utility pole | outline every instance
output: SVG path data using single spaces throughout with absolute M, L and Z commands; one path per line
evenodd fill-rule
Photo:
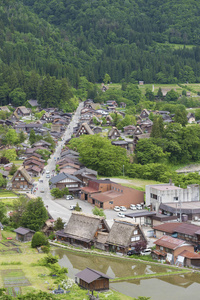
M 124 176 L 124 164 L 123 166 L 123 178 Z

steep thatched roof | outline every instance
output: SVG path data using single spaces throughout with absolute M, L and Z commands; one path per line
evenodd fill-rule
M 140 229 L 139 225 L 128 221 L 115 220 L 107 239 L 107 244 L 117 245 L 125 247 L 129 246 L 129 245 L 131 242 L 131 238 L 133 235 L 134 230 L 139 229 Z
M 89 242 L 90 241 L 94 239 L 95 234 L 99 229 L 99 225 L 103 222 L 107 227 L 109 231 L 109 228 L 104 218 L 99 216 L 91 215 L 78 212 L 72 212 L 72 214 L 66 227 L 64 230 L 64 233 L 69 235 L 72 237 L 87 241 Z
M 16 171 L 11 180 L 11 182 L 13 181 L 18 174 L 19 173 L 21 173 L 25 179 L 26 179 L 29 184 L 32 184 L 34 180 L 32 178 L 28 173 L 24 167 L 22 166 L 21 165 L 17 171 Z
M 115 127 L 114 127 L 109 131 L 108 136 L 108 137 L 112 137 L 114 135 L 117 137 L 121 136 L 120 135 L 120 134 L 119 130 Z
M 94 133 L 90 127 L 87 123 L 82 123 L 78 130 L 78 133 L 77 131 L 76 136 L 78 136 L 82 134 L 85 134 L 94 135 Z

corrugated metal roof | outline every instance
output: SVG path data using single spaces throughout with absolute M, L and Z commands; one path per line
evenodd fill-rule
M 174 250 L 178 247 L 179 247 L 187 242 L 184 241 L 176 238 L 175 238 L 168 236 L 162 236 L 162 237 L 154 242 L 154 244 L 164 247 Z

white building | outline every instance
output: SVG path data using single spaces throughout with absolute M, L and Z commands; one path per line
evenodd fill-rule
M 199 201 L 199 185 L 197 184 L 190 185 L 185 189 L 175 186 L 174 185 L 175 184 L 168 184 L 147 185 L 146 188 L 146 206 L 151 206 L 153 211 L 158 211 L 161 203 L 174 203 L 181 202 L 179 203 L 186 202 Z

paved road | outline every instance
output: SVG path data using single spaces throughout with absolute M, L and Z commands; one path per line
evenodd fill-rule
M 50 193 L 49 184 L 49 178 L 46 178 L 46 171 L 50 171 L 50 177 L 53 173 L 52 170 L 55 170 L 56 164 L 56 159 L 60 157 L 61 150 L 64 145 L 65 141 L 70 138 L 73 132 L 73 126 L 74 128 L 77 124 L 79 120 L 80 112 L 83 107 L 83 103 L 80 103 L 80 104 L 75 113 L 63 136 L 63 140 L 62 141 L 58 141 L 55 151 L 52 155 L 48 161 L 48 163 L 45 167 L 45 172 L 40 178 L 40 180 L 43 180 L 43 183 L 38 181 L 36 190 L 35 195 L 36 196 L 42 197 L 44 204 L 53 218 L 56 219 L 60 217 L 66 222 L 68 221 L 71 214 L 71 211 L 67 208 L 60 205 L 60 204 L 53 200 L 53 198 Z M 41 190 L 44 190 L 44 193 L 41 193 Z

